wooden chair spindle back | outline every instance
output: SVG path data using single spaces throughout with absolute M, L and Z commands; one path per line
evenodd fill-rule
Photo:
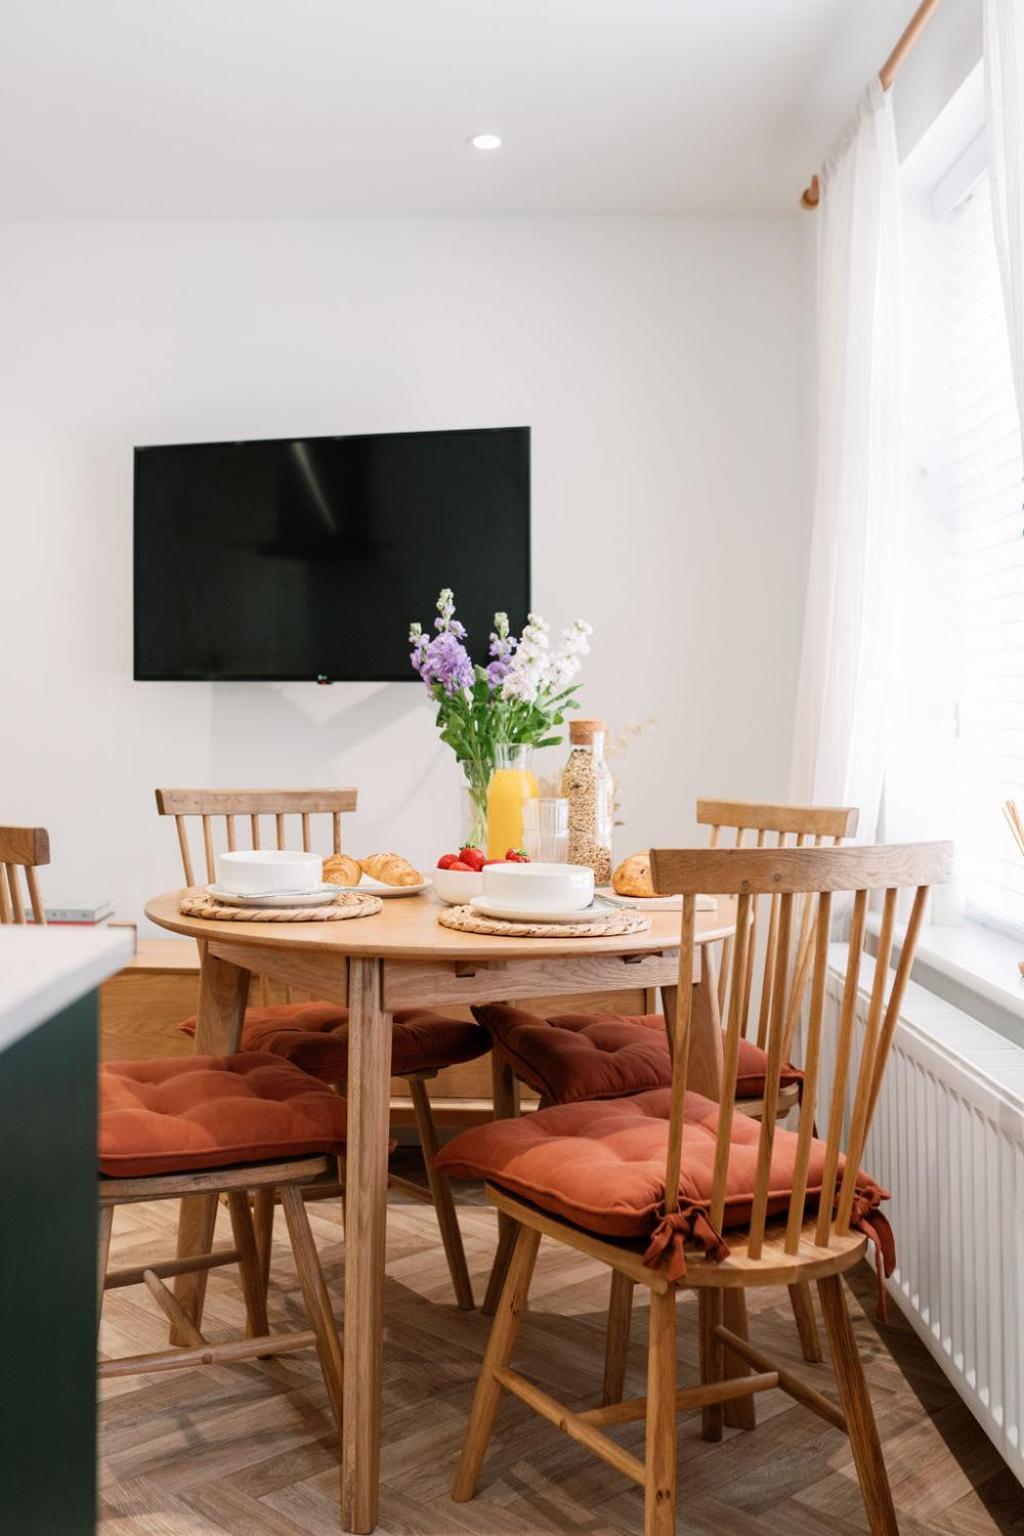
M 849 1233 L 859 1170 L 909 976 L 929 888 L 950 878 L 952 849 L 949 842 L 867 847 L 652 850 L 652 876 L 657 893 L 683 895 L 678 1003 L 676 1008 L 670 1136 L 666 1172 L 666 1210 L 675 1211 L 678 1201 L 692 988 L 683 982 L 693 974 L 697 893 L 737 896 L 736 940 L 733 947 L 724 1048 L 724 1066 L 710 1212 L 711 1225 L 722 1230 L 732 1126 L 737 1107 L 737 1073 L 745 978 L 754 935 L 751 904 L 761 895 L 777 899 L 777 940 L 771 962 L 771 1004 L 765 1048 L 768 1056 L 747 1256 L 759 1260 L 766 1234 L 780 1078 L 786 1058 L 790 966 L 802 964 L 799 947 L 792 944 L 798 910 L 813 912 L 807 963 L 811 976 L 809 1015 L 792 1190 L 785 1216 L 785 1252 L 796 1254 L 805 1221 L 809 1166 L 816 1121 L 825 1146 L 821 1189 L 837 1191 L 837 1198 L 820 1200 L 815 1225 L 815 1243 L 827 1249 L 834 1235 Z M 853 915 L 837 1030 L 833 1044 L 834 1067 L 829 1102 L 818 1105 L 833 896 L 838 893 L 853 895 Z M 856 1071 L 853 1067 L 860 974 L 869 895 L 884 891 L 880 936 Z M 914 888 L 912 910 L 894 974 L 890 969 L 898 892 Z M 848 1105 L 849 1130 L 843 1143 Z M 840 1158 L 847 1160 L 840 1180 Z
M 35 869 L 50 862 L 49 838 L 46 829 L 8 826 L 0 828 L 0 923 L 24 925 L 28 920 L 26 904 L 21 891 L 18 875 L 19 867 L 23 873 L 33 922 L 43 925 L 47 922 Z
M 843 839 L 855 835 L 859 817 L 856 807 L 795 806 L 766 803 L 698 799 L 697 822 L 710 828 L 709 847 L 718 848 L 722 832 L 734 832 L 733 847 L 744 848 L 748 834 L 754 834 L 754 848 L 770 847 L 839 846 Z M 750 1008 L 761 906 L 767 901 L 767 925 L 756 1043 L 764 1049 L 773 1003 L 776 951 L 778 942 L 780 898 L 771 892 L 763 898 L 753 900 L 750 915 L 751 930 L 741 982 L 741 1027 L 744 1035 Z M 806 897 L 797 922 L 796 957 L 791 970 L 786 1009 L 784 1058 L 788 1056 L 809 979 L 815 899 Z M 723 1018 L 727 1016 L 734 939 L 724 941 L 718 983 L 719 1010 Z
M 287 849 L 294 825 L 287 818 L 298 817 L 298 835 L 303 852 L 313 851 L 311 816 L 324 813 L 331 817 L 331 852 L 341 853 L 341 814 L 356 810 L 357 792 L 354 788 L 332 789 L 156 789 L 158 814 L 174 816 L 186 886 L 197 885 L 188 828 L 188 818 L 200 820 L 206 883 L 215 881 L 215 817 L 224 819 L 224 849 L 234 852 L 238 847 L 235 817 L 249 817 L 249 847 L 258 850 L 263 847 L 260 816 L 273 817 L 276 849 Z

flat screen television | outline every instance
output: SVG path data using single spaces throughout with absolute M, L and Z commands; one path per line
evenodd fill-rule
M 530 603 L 530 428 L 519 427 L 136 447 L 134 471 L 134 677 L 139 680 L 410 680 L 408 629 L 412 620 L 432 625 L 438 591 L 451 586 L 475 661 L 484 660 L 495 610 L 507 610 L 514 632 L 525 619 Z

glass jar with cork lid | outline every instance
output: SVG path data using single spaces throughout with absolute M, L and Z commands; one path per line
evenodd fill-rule
M 614 810 L 614 789 L 613 778 L 604 756 L 606 724 L 598 719 L 574 719 L 569 725 L 570 753 L 562 774 L 561 793 L 569 801 L 569 863 L 592 867 L 596 885 L 609 884 L 612 872 L 612 834 Z

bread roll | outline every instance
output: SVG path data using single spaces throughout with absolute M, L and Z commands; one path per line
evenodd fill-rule
M 362 869 L 357 861 L 343 854 L 336 854 L 324 859 L 322 875 L 324 882 L 348 887 L 358 885 L 362 877 Z
M 410 886 L 423 884 L 423 875 L 406 860 L 393 852 L 370 855 L 360 861 L 362 871 L 385 884 L 396 886 Z
M 629 857 L 615 869 L 612 879 L 612 887 L 615 893 L 625 896 L 648 898 L 655 896 L 651 873 L 649 852 L 642 852 Z

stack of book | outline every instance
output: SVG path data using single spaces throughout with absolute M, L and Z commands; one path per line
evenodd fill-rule
M 46 923 L 53 926 L 85 926 L 94 927 L 104 925 L 112 915 L 113 907 L 109 901 L 93 902 L 57 902 L 45 901 L 44 908 Z M 34 914 L 30 909 L 28 915 L 30 920 L 34 921 Z

